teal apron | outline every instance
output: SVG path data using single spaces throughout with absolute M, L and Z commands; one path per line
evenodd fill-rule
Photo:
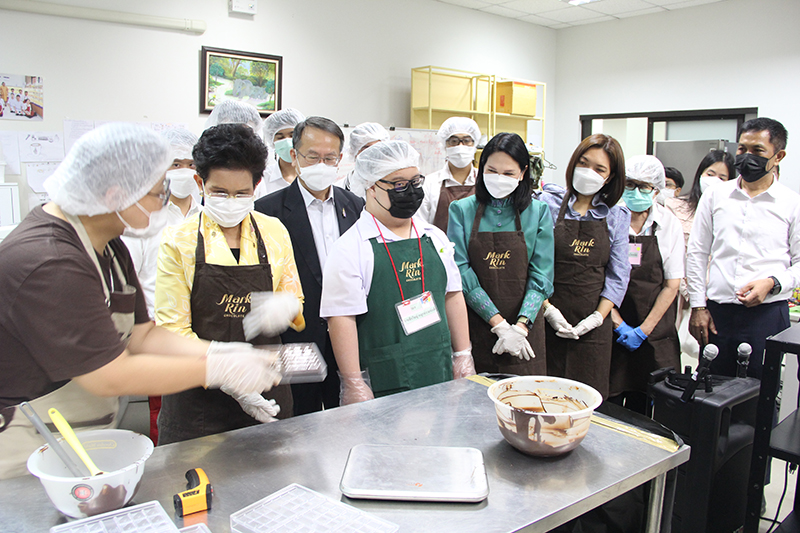
M 420 266 L 420 239 L 409 239 L 384 244 L 376 238 L 370 239 L 374 256 L 374 266 L 370 290 L 367 301 L 368 312 L 357 317 L 360 362 L 362 370 L 368 370 L 374 395 L 378 397 L 452 380 L 451 343 L 445 310 L 447 278 L 445 267 L 429 236 L 421 236 L 422 262 Z M 407 299 L 420 295 L 422 291 L 422 266 L 424 267 L 425 289 L 432 293 L 441 321 L 408 336 L 404 332 L 395 306 L 403 300 L 396 279 L 402 286 L 403 296 Z M 397 279 L 392 261 L 397 268 Z

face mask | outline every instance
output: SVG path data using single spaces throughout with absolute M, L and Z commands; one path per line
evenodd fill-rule
M 167 224 L 168 220 L 168 212 L 163 207 L 159 210 L 151 213 L 141 206 L 138 201 L 135 204 L 140 210 L 148 216 L 149 221 L 147 226 L 143 228 L 134 228 L 123 218 L 119 212 L 115 213 L 122 222 L 125 228 L 122 234 L 126 236 L 145 239 L 159 234 Z
M 771 158 L 766 158 L 749 153 L 735 155 L 735 167 L 745 182 L 754 182 L 763 177 L 767 174 L 766 166 Z
M 290 151 L 293 147 L 292 138 L 284 138 L 274 143 L 274 148 L 275 152 L 284 162 L 288 163 L 292 162 Z
M 665 205 L 667 198 L 675 198 L 676 189 L 666 189 L 666 188 L 659 192 L 659 193 L 656 197 L 656 202 L 662 205 Z
M 321 162 L 308 167 L 301 167 L 299 175 L 303 182 L 310 190 L 318 192 L 323 191 L 332 185 L 338 179 L 338 169 L 334 166 L 330 166 Z
M 412 217 L 420 207 L 424 197 L 424 191 L 422 187 L 416 187 L 410 185 L 403 191 L 399 192 L 393 189 L 387 191 L 390 202 L 390 206 L 387 210 L 393 217 L 401 219 L 408 219 Z M 381 207 L 386 208 L 378 202 Z
M 575 191 L 586 196 L 592 196 L 602 189 L 606 179 L 604 178 L 592 169 L 585 167 L 575 167 L 573 174 L 572 186 Z
M 458 145 L 460 146 L 446 147 L 446 159 L 457 168 L 464 168 L 470 165 L 474 159 L 476 148 L 475 146 L 470 146 Z
M 707 191 L 706 190 L 723 182 L 719 177 L 705 175 L 700 178 L 701 195 L 702 194 Z
M 622 198 L 628 208 L 633 212 L 640 213 L 648 210 L 653 205 L 653 197 L 652 193 L 648 194 L 643 193 L 637 188 L 631 191 L 626 189 L 623 194 Z
M 167 171 L 166 176 L 170 181 L 170 194 L 181 199 L 188 197 L 193 191 L 197 191 L 198 189 L 196 182 L 194 179 L 195 170 L 188 168 L 182 168 L 178 169 Z
M 227 197 L 228 198 L 217 198 L 206 195 L 204 205 L 204 213 L 206 214 L 222 228 L 229 228 L 234 227 L 241 223 L 244 219 L 254 208 L 254 197 L 243 199 Z
M 484 185 L 491 196 L 497 199 L 502 199 L 510 195 L 518 186 L 520 182 L 516 177 L 511 177 L 494 173 L 484 172 L 483 175 Z

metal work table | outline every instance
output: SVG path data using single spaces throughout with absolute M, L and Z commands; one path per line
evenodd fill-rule
M 561 457 L 545 459 L 526 456 L 506 443 L 498 429 L 493 405 L 484 386 L 469 380 L 458 380 L 354 405 L 190 441 L 156 448 L 147 465 L 135 503 L 158 500 L 170 515 L 173 509 L 172 495 L 185 488 L 184 472 L 197 466 L 205 469 L 215 490 L 212 511 L 175 519 L 179 528 L 204 520 L 213 533 L 229 532 L 229 515 L 294 482 L 400 525 L 400 531 L 508 532 L 523 529 L 533 532 L 545 532 L 649 480 L 656 479 L 652 509 L 659 516 L 664 474 L 690 458 L 688 445 L 672 453 L 593 423 L 587 436 L 577 449 Z M 422 445 L 469 446 L 482 450 L 491 491 L 487 500 L 477 504 L 423 503 L 353 500 L 343 497 L 338 486 L 351 447 L 360 443 Z M 31 475 L 0 481 L 0 526 L 4 532 L 42 532 L 66 520 L 50 503 L 39 481 Z M 651 530 L 657 532 L 658 516 Z

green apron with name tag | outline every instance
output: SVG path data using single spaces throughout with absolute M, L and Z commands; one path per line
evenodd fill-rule
M 370 290 L 367 300 L 368 312 L 357 317 L 360 362 L 362 370 L 368 370 L 374 395 L 378 397 L 452 380 L 451 341 L 445 310 L 447 275 L 444 265 L 429 236 L 421 236 L 425 282 L 425 290 L 432 293 L 441 321 L 410 335 L 405 335 L 395 306 L 403 300 L 394 275 L 393 258 L 405 299 L 414 298 L 422 293 L 422 269 L 420 263 L 420 242 L 415 238 L 386 243 L 391 254 L 391 260 L 383 243 L 376 238 L 370 239 L 374 256 L 374 266 Z

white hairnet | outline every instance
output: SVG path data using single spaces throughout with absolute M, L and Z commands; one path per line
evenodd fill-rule
M 53 174 L 45 181 L 44 186 L 51 199 L 65 212 L 74 215 L 92 216 L 124 210 L 145 196 L 158 182 L 173 161 L 168 141 L 154 131 L 137 125 L 125 123 L 110 123 L 102 126 L 80 137 Z
M 366 145 L 378 141 L 389 141 L 389 132 L 381 125 L 374 122 L 367 122 L 356 126 L 349 135 L 349 154 L 354 160 L 358 152 Z
M 271 114 L 268 118 L 264 120 L 263 130 L 264 140 L 268 147 L 274 148 L 274 136 L 280 131 L 289 128 L 293 128 L 299 123 L 305 120 L 306 117 L 296 109 L 287 108 Z
M 648 183 L 660 191 L 665 188 L 665 172 L 663 164 L 655 156 L 649 155 L 640 155 L 631 157 L 626 159 L 626 178 Z
M 411 167 L 419 167 L 420 154 L 407 142 L 399 140 L 384 141 L 371 146 L 361 153 L 356 161 L 350 184 L 353 193 L 363 198 L 366 190 L 379 180 L 396 171 Z
M 234 123 L 247 124 L 259 135 L 262 129 L 262 120 L 256 107 L 251 104 L 235 100 L 224 100 L 215 106 L 205 124 L 205 129 L 221 124 L 230 123 Z
M 455 134 L 469 134 L 473 139 L 476 144 L 480 141 L 481 133 L 478 124 L 472 119 L 465 117 L 450 117 L 442 124 L 438 131 L 438 137 L 443 143 L 450 137 Z
M 162 131 L 161 135 L 169 141 L 171 148 L 172 159 L 193 159 L 192 150 L 198 140 L 197 136 L 188 130 L 183 128 L 175 128 Z

